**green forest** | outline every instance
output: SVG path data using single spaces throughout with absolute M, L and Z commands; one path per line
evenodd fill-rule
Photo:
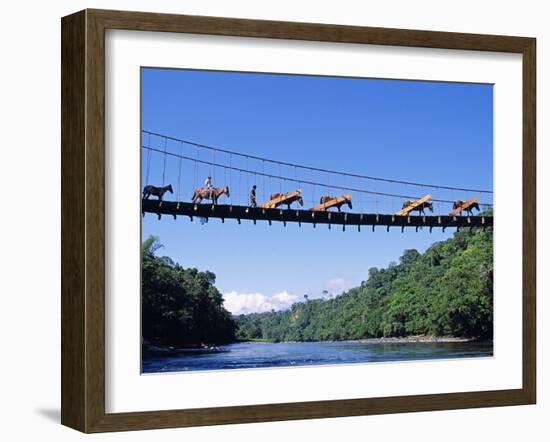
M 180 346 L 207 343 L 225 343 L 235 341 L 236 324 L 228 311 L 223 308 L 223 297 L 215 286 L 215 275 L 211 272 L 200 272 L 195 268 L 185 269 L 167 257 L 160 257 L 155 254 L 162 246 L 156 237 L 149 237 L 142 245 L 142 338 L 150 344 L 162 346 Z
M 271 341 L 306 341 L 347 340 L 384 337 L 401 337 L 414 335 L 447 336 L 486 339 L 492 338 L 493 322 L 493 267 L 492 230 L 477 230 L 456 232 L 452 239 L 433 244 L 423 255 L 413 249 L 405 250 L 398 263 L 392 263 L 385 269 L 371 268 L 368 272 L 368 278 L 359 286 L 331 299 L 318 299 L 297 303 L 286 311 L 236 316 L 237 325 L 237 337 L 242 340 L 263 339 Z
M 337 296 L 320 299 L 309 299 L 296 303 L 289 310 L 233 316 L 223 308 L 223 298 L 215 286 L 215 275 L 210 272 L 200 272 L 195 269 L 185 269 L 168 258 L 156 256 L 155 251 L 160 246 L 156 238 L 149 238 L 143 245 L 143 337 L 150 342 L 168 345 L 177 345 L 254 340 L 264 340 L 272 342 L 346 340 L 385 337 L 402 337 L 416 335 L 465 337 L 491 340 L 493 331 L 493 230 L 489 228 L 458 231 L 448 240 L 435 243 L 422 254 L 413 249 L 405 250 L 397 263 L 392 263 L 386 268 L 371 268 L 361 285 Z

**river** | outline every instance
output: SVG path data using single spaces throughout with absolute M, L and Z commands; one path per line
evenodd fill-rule
M 199 350 L 190 350 L 162 355 L 144 354 L 142 360 L 142 373 L 148 373 L 255 368 L 304 366 L 376 362 L 479 357 L 489 357 L 493 355 L 493 342 L 460 342 L 444 343 L 440 342 L 418 343 L 389 343 L 346 341 L 344 342 L 313 342 L 279 343 L 249 342 L 221 345 L 217 351 Z

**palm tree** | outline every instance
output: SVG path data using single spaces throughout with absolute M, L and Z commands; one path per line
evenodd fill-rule
M 159 238 L 151 235 L 144 241 L 143 242 L 141 248 L 142 256 L 150 256 L 155 254 L 157 250 L 158 250 L 164 246 L 159 242 Z

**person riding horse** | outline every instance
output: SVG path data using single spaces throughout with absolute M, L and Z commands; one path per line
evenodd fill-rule
M 212 191 L 213 187 L 212 183 L 212 179 L 210 175 L 209 174 L 205 180 L 203 188 L 210 192 Z
M 194 192 L 192 198 L 192 202 L 195 204 L 200 204 L 203 199 L 211 200 L 215 206 L 217 204 L 218 200 L 221 195 L 226 195 L 228 198 L 230 195 L 229 187 L 227 186 L 223 188 L 216 188 L 212 187 L 211 189 L 204 187 L 197 188 Z

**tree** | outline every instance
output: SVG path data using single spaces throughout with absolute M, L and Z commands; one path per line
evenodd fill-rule
M 155 254 L 157 250 L 158 250 L 164 246 L 159 242 L 159 238 L 155 236 L 149 236 L 142 244 L 141 251 L 142 249 L 142 255 L 146 255 L 151 256 Z
M 161 248 L 158 238 L 150 237 L 142 243 L 142 338 L 152 344 L 173 346 L 204 343 L 220 343 L 234 341 L 236 325 L 230 313 L 224 309 L 222 294 L 214 287 L 215 275 L 211 272 L 200 272 L 195 269 L 185 269 L 168 257 L 159 257 L 154 253 Z
M 406 265 L 411 265 L 420 257 L 420 253 L 415 249 L 406 249 L 403 253 L 403 254 L 400 258 L 400 263 L 403 265 L 408 266 Z
M 353 339 L 387 336 L 401 336 L 421 334 L 441 336 L 445 335 L 486 339 L 492 338 L 493 320 L 493 238 L 492 229 L 456 232 L 451 239 L 433 244 L 423 255 L 413 249 L 405 250 L 397 263 L 393 262 L 386 268 L 372 268 L 368 270 L 368 278 L 359 286 L 331 299 L 326 299 L 327 291 L 323 291 L 323 299 L 310 300 L 304 295 L 305 303 L 296 303 L 288 310 L 257 315 L 246 315 L 236 318 L 239 332 L 252 320 L 259 326 L 253 329 L 254 339 L 283 340 L 330 340 Z

